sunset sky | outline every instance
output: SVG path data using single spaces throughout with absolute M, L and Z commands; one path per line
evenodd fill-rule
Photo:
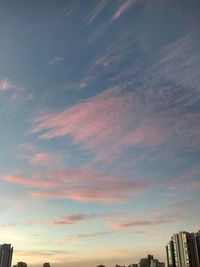
M 26 261 L 29 266 L 40 266 L 45 262 L 50 262 L 53 267 L 94 267 L 98 264 L 113 265 L 136 263 L 149 253 L 163 261 L 166 261 L 165 246 L 172 234 L 182 230 L 195 231 L 200 230 L 200 12 L 200 0 L 12 0 L 0 0 L 0 222 L 0 243 L 11 243 L 14 247 L 13 265 L 19 261 Z

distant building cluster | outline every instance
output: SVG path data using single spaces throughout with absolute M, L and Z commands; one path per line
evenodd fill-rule
M 166 247 L 167 259 L 168 267 L 200 267 L 200 231 L 196 233 L 181 232 L 174 234 L 171 238 L 167 246 Z
M 156 259 L 155 260 L 153 255 L 148 255 L 147 258 L 142 258 L 139 262 L 138 264 L 131 264 L 127 266 L 129 267 L 165 267 L 165 263 L 163 262 L 158 262 L 160 261 Z M 103 265 L 99 265 L 96 267 L 106 267 Z M 124 267 L 126 266 L 121 266 L 117 264 L 116 267 Z
M 147 258 L 142 258 L 137 266 L 140 267 L 165 267 L 165 263 L 163 262 L 159 262 L 159 260 L 155 259 L 154 259 L 153 255 L 148 255 Z

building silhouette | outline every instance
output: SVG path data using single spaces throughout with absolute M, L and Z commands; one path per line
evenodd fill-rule
M 148 255 L 147 258 L 142 258 L 139 263 L 138 266 L 139 267 L 165 267 L 165 263 L 163 262 L 159 262 L 159 260 L 155 259 L 154 259 L 153 255 Z
M 150 267 L 150 263 L 152 258 L 153 260 L 153 255 L 148 255 L 147 258 L 142 258 L 139 263 L 139 267 Z
M 168 267 L 200 267 L 200 231 L 197 233 L 190 233 L 183 231 L 173 235 L 170 240 L 166 247 L 167 259 L 167 261 Z
M 43 267 L 51 267 L 50 264 L 51 263 L 47 263 L 47 262 L 43 264 Z
M 24 262 L 18 262 L 17 264 L 12 267 L 27 267 L 27 264 Z
M 162 262 L 160 262 L 156 259 L 151 259 L 150 267 L 165 267 L 165 264 Z
M 0 267 L 11 267 L 12 262 L 13 248 L 10 244 L 3 244 L 1 245 L 0 246 Z

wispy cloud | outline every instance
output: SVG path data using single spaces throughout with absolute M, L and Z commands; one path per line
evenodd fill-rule
M 145 227 L 154 226 L 162 224 L 174 223 L 178 223 L 176 222 L 179 221 L 183 219 L 181 215 L 176 213 L 166 213 L 156 212 L 158 213 L 154 214 L 154 219 L 149 220 L 134 220 L 118 223 L 109 222 L 108 225 L 109 225 L 113 228 L 120 229 L 132 227 L 140 227 L 138 228 Z
M 63 189 L 51 191 L 35 191 L 31 192 L 31 196 L 39 198 L 59 198 L 68 199 L 81 202 L 93 202 L 108 203 L 113 204 L 123 202 L 129 200 L 127 199 L 132 199 L 141 192 L 150 187 L 144 183 L 140 182 L 130 181 L 116 181 L 112 183 L 106 183 L 106 186 L 99 183 L 95 185 L 83 186 L 78 186 L 67 189 Z
M 13 82 L 9 79 L 3 79 L 1 80 L 0 81 L 0 92 L 4 92 L 5 93 L 4 96 L 6 98 L 5 105 L 3 109 L 4 110 L 9 110 L 29 100 L 33 97 L 32 93 L 28 93 L 23 87 L 14 82 Z
M 75 241 L 79 239 L 80 239 L 96 238 L 105 237 L 109 235 L 115 234 L 118 232 L 116 231 L 102 231 L 98 232 L 90 233 L 80 234 L 76 234 L 66 235 L 59 243 L 59 245 L 63 245 L 61 246 L 71 243 L 73 241 Z
M 88 220 L 106 216 L 106 214 L 95 214 L 97 213 L 88 214 L 78 213 L 80 214 L 75 214 L 62 216 L 58 219 L 54 220 L 53 223 L 55 225 L 69 225 L 74 224 L 80 221 Z
M 122 94 L 118 88 L 112 88 L 99 95 L 84 102 L 76 105 L 61 112 L 44 115 L 34 120 L 31 132 L 35 133 L 46 130 L 39 138 L 48 139 L 68 135 L 73 137 L 75 143 L 83 145 L 86 148 L 94 151 L 103 158 L 107 153 L 107 158 L 111 157 L 117 154 L 117 150 L 121 150 L 123 146 L 122 144 L 127 138 L 127 131 L 130 123 L 134 123 L 136 116 L 140 111 L 136 109 L 144 108 L 139 103 L 139 99 L 132 94 Z M 137 144 L 143 140 L 145 136 L 137 137 L 133 141 L 133 143 Z M 148 137 L 150 134 L 143 133 Z
M 77 234 L 76 237 L 79 238 L 90 238 L 97 237 L 106 236 L 111 234 L 115 234 L 117 232 L 113 231 L 104 231 L 102 232 L 91 233 L 85 234 Z
M 10 223 L 6 224 L 0 224 L 0 228 L 8 228 L 6 227 L 10 228 L 8 227 L 13 227 L 17 225 L 16 223 Z
M 200 168 L 199 166 L 195 166 L 183 172 L 182 175 L 180 175 L 176 177 L 170 181 L 167 182 L 168 189 L 172 191 L 185 191 L 196 190 L 200 190 L 200 183 L 199 178 Z M 186 203 L 183 204 L 186 205 Z
M 191 147 L 192 145 L 199 146 L 199 139 L 200 127 L 195 123 L 200 117 L 200 113 L 196 112 L 177 112 L 179 104 L 175 105 L 171 108 L 172 103 L 171 99 L 176 96 L 176 92 L 171 92 L 169 87 L 156 90 L 149 90 L 142 94 L 132 91 L 124 91 L 116 87 L 105 91 L 98 95 L 74 106 L 67 108 L 62 111 L 43 115 L 33 120 L 33 126 L 29 133 L 43 133 L 38 136 L 42 139 L 49 139 L 58 137 L 71 136 L 75 144 L 81 145 L 82 147 L 95 153 L 98 160 L 113 161 L 117 156 L 128 148 L 136 146 L 145 147 L 157 147 L 166 144 L 172 140 L 183 146 Z
M 64 8 L 64 11 L 63 12 L 65 16 L 69 16 L 75 11 L 79 4 L 79 0 L 72 0 L 68 1 L 68 2 Z
M 88 24 L 92 23 L 102 10 L 106 7 L 110 0 L 100 0 L 97 4 L 94 10 L 88 15 L 87 16 L 85 20 L 86 20 L 87 24 Z
M 24 152 L 31 152 L 35 151 L 37 147 L 34 145 L 30 143 L 22 143 L 18 145 L 18 149 Z
M 56 187 L 60 185 L 60 182 L 58 181 L 42 180 L 38 178 L 33 177 L 29 178 L 23 177 L 24 176 L 14 175 L 4 176 L 4 180 L 10 183 L 12 183 L 21 185 L 29 187 Z
M 52 65 L 53 63 L 53 65 L 57 65 L 62 63 L 64 59 L 63 57 L 54 57 L 47 62 Z
M 97 41 L 106 31 L 107 29 L 108 31 L 109 26 L 107 22 L 108 21 L 104 22 L 97 26 L 93 32 L 88 36 L 86 38 L 80 45 L 81 47 L 84 46 L 84 47 L 93 43 Z
M 16 86 L 11 83 L 8 79 L 2 79 L 4 80 L 0 80 L 0 91 L 5 91 L 15 88 Z
M 121 179 L 116 176 L 103 174 L 89 170 L 79 169 L 81 170 L 64 170 L 52 171 L 41 173 L 35 174 L 29 177 L 28 178 L 20 175 L 13 175 L 5 176 L 4 180 L 10 183 L 14 183 L 23 186 L 31 188 L 29 192 L 33 197 L 40 198 L 60 198 L 83 202 L 87 202 L 116 203 L 122 202 L 136 197 L 145 190 L 149 190 L 152 186 L 152 182 L 132 180 L 128 179 Z M 39 188 L 39 190 L 33 191 L 33 188 Z
M 38 152 L 34 154 L 33 154 L 30 159 L 31 166 L 32 165 L 51 165 L 51 164 L 55 165 L 58 159 L 57 158 L 57 157 L 49 153 L 45 152 Z
M 125 0 L 125 1 L 123 0 L 121 5 L 120 5 L 115 13 L 112 18 L 111 21 L 113 21 L 119 18 L 126 12 L 127 12 L 130 7 L 138 2 L 138 0 Z
M 21 152 L 19 156 L 17 157 L 20 159 L 22 159 L 29 163 L 30 165 L 35 166 L 45 167 L 46 169 L 57 168 L 61 166 L 62 164 L 62 156 L 54 153 L 43 151 L 40 150 L 38 146 L 31 143 L 22 143 L 17 146 L 17 150 Z

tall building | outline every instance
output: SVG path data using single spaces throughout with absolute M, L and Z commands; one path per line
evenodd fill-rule
M 147 258 L 142 258 L 139 263 L 139 266 L 142 267 L 150 267 L 151 260 L 153 259 L 153 255 L 148 255 Z
M 174 234 L 167 245 L 166 248 L 168 267 L 200 267 L 200 232 L 196 233 L 190 233 L 183 231 L 185 232 L 179 232 L 178 234 Z
M 3 244 L 1 245 L 0 246 L 0 267 L 11 267 L 12 262 L 13 248 L 10 244 Z
M 176 266 L 175 263 L 175 256 L 174 249 L 173 240 L 170 240 L 166 247 L 167 258 L 168 266 L 168 267 L 172 267 Z

